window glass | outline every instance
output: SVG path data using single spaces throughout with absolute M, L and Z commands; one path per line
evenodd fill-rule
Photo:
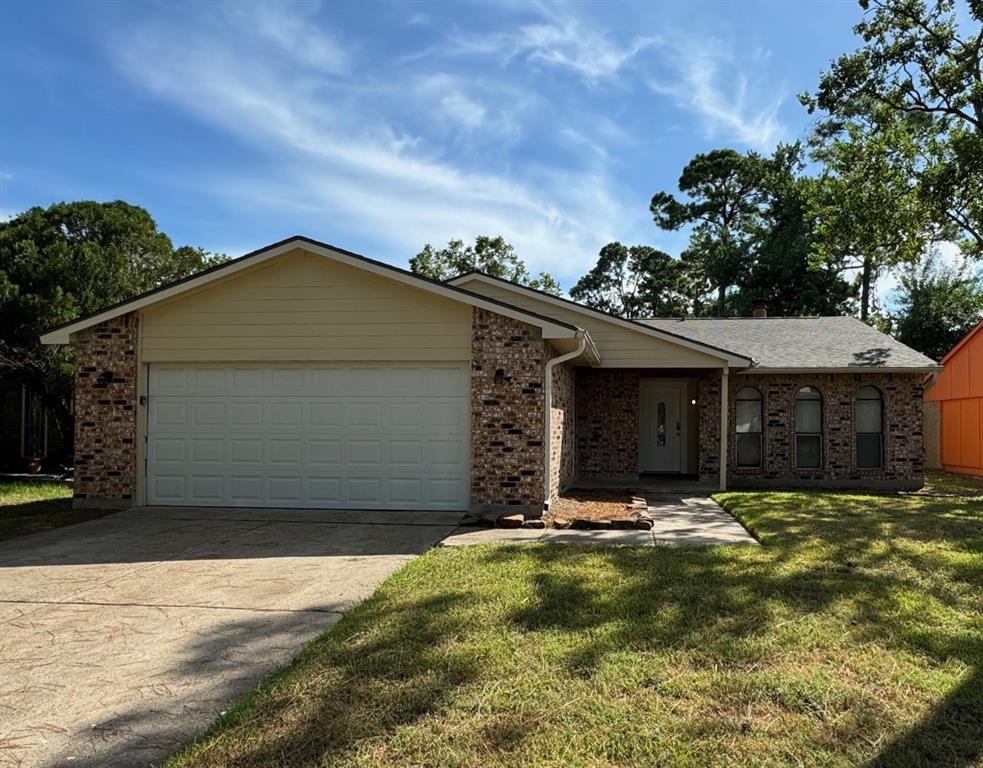
M 666 445 L 666 404 L 660 401 L 657 405 L 657 445 L 661 447 Z
M 856 458 L 857 466 L 863 468 L 877 468 L 882 466 L 882 457 L 883 443 L 882 439 L 883 421 L 882 397 L 880 391 L 874 387 L 862 387 L 858 392 L 855 404 Z
M 736 433 L 760 433 L 762 429 L 762 405 L 760 392 L 754 388 L 746 387 L 738 391 L 736 397 Z
M 881 467 L 881 435 L 877 434 L 858 434 L 856 443 L 857 453 L 857 466 L 863 468 L 877 468 Z
M 795 404 L 795 430 L 799 433 L 809 433 L 816 434 L 821 432 L 821 403 L 817 401 L 797 401 Z
M 796 434 L 795 450 L 796 454 L 796 466 L 800 468 L 820 468 L 822 464 L 822 401 L 819 392 L 811 387 L 803 387 L 796 395 L 794 406 L 794 427 Z
M 821 437 L 818 435 L 803 435 L 801 434 L 796 436 L 796 459 L 797 467 L 802 468 L 821 468 Z
M 761 434 L 736 434 L 737 465 L 740 467 L 757 467 L 761 466 L 762 451 L 761 448 Z
M 736 397 L 735 431 L 736 435 L 736 461 L 738 467 L 760 467 L 762 458 L 762 397 L 760 391 L 752 387 L 745 387 L 737 390 Z

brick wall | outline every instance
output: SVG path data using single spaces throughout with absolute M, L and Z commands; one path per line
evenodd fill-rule
M 718 370 L 702 376 L 699 381 L 698 392 L 698 409 L 699 413 L 698 424 L 698 469 L 700 480 L 706 482 L 718 482 L 720 469 L 720 419 L 721 375 Z M 732 388 L 730 380 L 734 377 L 729 377 L 729 388 Z
M 575 473 L 575 437 L 576 431 L 575 408 L 574 369 L 567 363 L 562 363 L 553 367 L 552 378 L 552 393 L 550 449 L 550 499 L 573 484 Z M 548 346 L 549 358 L 556 357 L 558 353 Z
M 923 433 L 925 457 L 925 470 L 938 470 L 942 469 L 941 456 L 941 410 L 939 401 L 923 401 L 924 410 Z
M 136 490 L 136 379 L 137 371 L 136 348 L 138 319 L 135 314 L 128 314 L 79 332 L 72 340 L 76 349 L 75 476 L 75 500 L 78 505 L 99 506 L 105 504 L 124 506 L 132 505 Z
M 543 381 L 545 361 L 545 348 L 539 329 L 483 309 L 474 308 L 472 321 L 471 440 L 472 455 L 471 496 L 472 507 L 479 511 L 500 507 L 519 508 L 528 515 L 542 513 L 545 492 L 544 463 L 544 402 Z
M 633 371 L 578 368 L 576 372 L 575 412 L 576 416 L 576 471 L 578 479 L 636 477 L 638 465 L 639 404 L 639 374 Z
M 918 374 L 848 373 L 816 375 L 730 375 L 729 387 L 728 479 L 732 486 L 783 485 L 812 485 L 829 487 L 908 488 L 921 486 L 924 460 L 922 435 L 923 423 L 921 378 Z M 803 386 L 815 387 L 822 395 L 823 435 L 823 466 L 815 471 L 795 468 L 793 404 L 796 392 Z M 875 386 L 881 391 L 883 399 L 883 466 L 877 470 L 856 467 L 854 423 L 854 405 L 857 392 L 863 386 Z M 761 392 L 763 400 L 763 455 L 761 468 L 737 468 L 734 435 L 736 391 L 744 386 L 753 386 Z M 703 377 L 700 388 L 700 475 L 702 480 L 715 481 L 719 475 L 719 419 L 720 375 L 716 373 Z

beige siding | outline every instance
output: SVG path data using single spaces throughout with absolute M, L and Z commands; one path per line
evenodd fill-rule
M 142 362 L 305 361 L 465 361 L 470 358 L 471 306 L 300 250 L 283 255 L 249 270 L 142 312 Z
M 635 331 L 605 320 L 581 313 L 571 308 L 562 307 L 532 296 L 482 281 L 476 280 L 460 284 L 462 288 L 508 303 L 521 308 L 584 328 L 590 333 L 602 359 L 602 367 L 720 367 L 722 362 L 718 358 L 659 339 L 642 331 Z

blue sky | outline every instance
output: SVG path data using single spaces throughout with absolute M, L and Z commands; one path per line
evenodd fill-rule
M 647 212 L 653 192 L 674 188 L 682 166 L 696 153 L 718 147 L 770 151 L 777 141 L 802 138 L 811 122 L 795 95 L 814 87 L 829 59 L 858 45 L 850 29 L 861 13 L 854 2 L 791 2 L 550 4 L 544 3 L 28 3 L 7 4 L 0 30 L 0 73 L 4 94 L 0 125 L 0 216 L 65 199 L 122 199 L 146 207 L 175 242 L 238 255 L 292 234 L 303 234 L 402 265 L 426 243 L 502 233 L 534 269 L 551 270 L 566 288 L 591 266 L 601 245 L 612 240 L 650 244 L 678 254 L 685 236 L 657 231 Z

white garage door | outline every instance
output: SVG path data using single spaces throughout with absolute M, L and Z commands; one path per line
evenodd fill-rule
M 167 505 L 464 510 L 467 506 L 469 448 L 468 372 L 466 366 L 429 367 L 367 366 L 349 367 L 253 367 L 246 365 L 219 367 L 193 366 L 151 366 L 149 384 L 148 503 Z

